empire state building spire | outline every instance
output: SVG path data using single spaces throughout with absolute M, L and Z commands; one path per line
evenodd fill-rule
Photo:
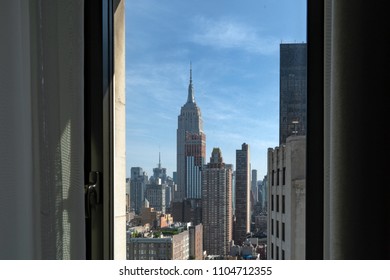
M 188 90 L 188 94 L 187 103 L 195 103 L 194 94 L 193 86 L 192 81 L 192 63 L 190 63 L 190 81 Z

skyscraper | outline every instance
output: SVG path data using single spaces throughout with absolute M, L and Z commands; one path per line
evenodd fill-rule
M 201 167 L 205 164 L 206 142 L 206 136 L 203 131 L 203 123 L 200 109 L 196 104 L 194 97 L 194 93 L 192 81 L 192 68 L 190 68 L 190 81 L 188 89 L 188 94 L 187 101 L 181 108 L 181 112 L 178 118 L 177 141 L 177 192 L 174 197 L 175 201 L 181 201 L 186 198 L 195 199 L 201 199 Z
M 131 168 L 130 189 L 130 210 L 134 210 L 136 214 L 139 214 L 142 208 L 142 204 L 144 200 L 144 195 L 146 187 L 146 185 L 148 182 L 148 177 L 141 167 L 133 167 Z
M 257 171 L 256 169 L 252 169 L 251 186 L 251 190 L 254 198 L 254 202 L 257 203 L 258 201 L 258 193 L 257 176 Z
M 236 180 L 235 184 L 236 188 L 235 190 L 236 194 L 235 215 L 236 220 L 234 227 L 234 240 L 236 244 L 241 244 L 246 239 L 246 235 L 250 230 L 250 218 L 251 213 L 250 208 L 250 158 L 249 145 L 243 142 L 241 150 L 236 150 Z
M 279 145 L 285 144 L 287 136 L 294 135 L 306 135 L 306 119 L 307 115 L 306 110 L 307 88 L 307 47 L 306 43 L 296 43 L 292 44 L 280 44 L 280 96 L 279 141 Z
M 229 254 L 229 245 L 232 238 L 232 172 L 231 165 L 226 165 L 223 161 L 221 152 L 219 148 L 214 148 L 211 156 L 210 161 L 204 169 L 202 175 L 202 206 L 203 230 L 204 234 L 203 243 L 203 249 L 210 255 L 220 255 L 224 256 Z

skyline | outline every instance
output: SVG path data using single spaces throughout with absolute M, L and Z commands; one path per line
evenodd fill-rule
M 263 179 L 267 169 L 267 149 L 278 146 L 279 138 L 279 43 L 300 43 L 306 41 L 306 1 L 262 1 L 246 0 L 239 3 L 232 1 L 200 1 L 189 5 L 182 1 L 174 0 L 163 3 L 151 0 L 137 1 L 126 2 L 126 174 L 129 178 L 131 167 L 142 167 L 150 177 L 153 168 L 157 167 L 160 151 L 162 167 L 166 168 L 169 176 L 176 170 L 176 133 L 181 106 L 186 102 L 190 75 L 190 62 L 192 62 L 192 71 L 195 101 L 201 109 L 206 137 L 206 164 L 214 147 L 220 148 L 224 162 L 235 165 L 235 154 L 244 142 L 250 145 L 251 153 L 251 169 L 258 169 L 258 180 Z

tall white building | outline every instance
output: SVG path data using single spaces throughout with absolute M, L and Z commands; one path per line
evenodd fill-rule
M 268 210 L 267 259 L 272 260 L 305 259 L 305 204 L 306 182 L 305 166 L 306 158 L 306 136 L 291 136 L 286 139 L 286 144 L 275 148 L 268 148 L 268 173 L 267 177 L 268 191 Z

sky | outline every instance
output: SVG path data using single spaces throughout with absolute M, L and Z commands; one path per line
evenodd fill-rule
M 235 165 L 236 150 L 244 143 L 249 144 L 251 168 L 257 170 L 258 181 L 262 179 L 267 172 L 267 149 L 279 146 L 279 53 L 280 43 L 299 43 L 306 42 L 306 0 L 198 0 L 194 1 L 178 0 L 126 0 L 126 171 L 129 178 L 131 167 L 142 167 L 150 177 L 158 163 L 160 152 L 162 167 L 166 168 L 169 176 L 176 170 L 176 132 L 180 110 L 187 100 L 190 68 L 191 62 L 195 101 L 201 110 L 206 138 L 206 163 L 210 158 L 212 149 L 218 146 L 221 150 L 224 162 Z

